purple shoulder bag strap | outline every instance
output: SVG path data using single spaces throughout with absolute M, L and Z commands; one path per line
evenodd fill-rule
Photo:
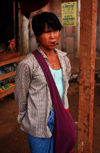
M 36 50 L 32 52 L 39 63 L 43 71 L 46 78 L 47 82 L 50 92 L 52 101 L 55 114 L 54 117 L 54 153 L 69 153 L 73 148 L 75 144 L 76 140 L 76 129 L 75 124 L 71 115 L 70 112 L 65 110 L 61 99 L 57 88 L 54 80 L 51 73 L 49 68 L 46 62 L 41 53 L 37 50 Z

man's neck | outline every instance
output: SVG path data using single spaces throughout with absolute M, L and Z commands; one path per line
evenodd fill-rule
M 40 48 L 46 55 L 48 57 L 52 56 L 56 54 L 54 49 L 51 50 L 45 49 L 39 46 Z

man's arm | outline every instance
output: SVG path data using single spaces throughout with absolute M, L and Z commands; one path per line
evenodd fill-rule
M 18 67 L 17 68 L 15 83 L 15 88 L 14 92 L 15 100 L 17 104 L 19 109 L 18 121 L 20 124 L 27 110 L 27 100 L 28 94 L 30 83 L 30 77 L 31 79 L 30 74 L 30 69 L 28 64 L 23 63 L 19 63 Z

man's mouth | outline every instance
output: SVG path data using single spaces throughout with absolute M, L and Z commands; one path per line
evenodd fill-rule
M 50 42 L 52 43 L 50 44 L 59 45 L 59 43 L 55 42 Z

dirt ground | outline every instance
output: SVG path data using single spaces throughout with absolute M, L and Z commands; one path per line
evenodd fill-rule
M 27 141 L 27 134 L 24 132 L 20 130 L 19 125 L 17 122 L 17 115 L 18 111 L 16 103 L 15 103 L 13 95 L 8 95 L 10 96 L 5 97 L 3 101 L 0 102 L 0 153 L 30 153 L 30 152 Z M 100 84 L 96 84 L 95 86 L 95 90 L 94 109 L 94 121 L 93 138 L 93 153 L 100 153 L 100 115 Z M 78 94 L 79 96 L 78 87 L 78 83 L 70 83 L 70 87 L 69 90 L 68 95 L 70 106 L 70 110 L 75 121 L 77 122 L 78 120 Z M 74 149 L 74 152 L 77 153 L 77 142 L 76 145 Z M 77 124 L 76 127 L 77 129 Z

